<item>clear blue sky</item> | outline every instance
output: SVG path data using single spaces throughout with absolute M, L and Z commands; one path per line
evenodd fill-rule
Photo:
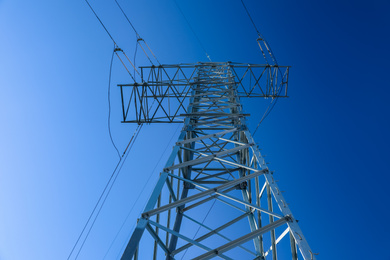
M 389 16 L 390 4 L 386 1 L 262 1 L 246 0 L 247 5 L 257 25 L 270 44 L 280 64 L 293 66 L 290 73 L 289 99 L 280 100 L 271 114 L 264 122 L 255 137 L 280 182 L 280 186 L 309 243 L 320 259 L 390 259 L 387 217 L 390 213 L 389 192 L 389 87 L 388 76 L 390 55 Z M 118 159 L 108 135 L 107 124 L 108 109 L 107 98 L 108 71 L 113 44 L 83 0 L 59 1 L 40 1 L 0 0 L 0 84 L 1 88 L 0 103 L 0 259 L 66 259 Z M 178 134 L 176 125 L 153 125 L 144 127 L 78 259 L 116 259 L 126 241 Z M 239 1 L 177 0 L 213 60 L 258 63 L 264 63 L 256 43 L 256 34 Z M 173 63 L 206 61 L 206 57 L 173 1 L 119 1 L 141 35 L 146 40 L 162 63 Z M 135 35 L 113 1 L 91 0 L 93 6 L 122 49 L 132 56 L 135 49 Z M 120 124 L 120 98 L 116 84 L 130 82 L 118 60 L 114 60 L 112 99 L 112 134 L 122 152 L 136 126 Z M 251 101 L 243 106 L 252 116 L 248 126 L 253 130 L 261 115 Z M 142 194 L 111 249 L 110 245 L 141 190 Z M 145 57 L 138 51 L 137 65 L 147 65 Z M 150 185 L 142 189 L 151 173 Z M 259 100 L 261 108 L 268 101 Z

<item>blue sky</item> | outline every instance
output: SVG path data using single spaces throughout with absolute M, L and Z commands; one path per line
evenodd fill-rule
M 388 98 L 390 93 L 388 80 L 389 60 L 389 3 L 385 1 L 248 1 L 247 5 L 257 25 L 270 44 L 280 64 L 291 65 L 288 99 L 280 100 L 269 117 L 264 121 L 255 137 L 280 182 L 280 186 L 312 249 L 320 254 L 318 259 L 390 259 L 387 247 L 389 228 L 385 219 L 390 214 L 388 198 L 389 112 Z M 110 141 L 107 128 L 108 105 L 107 100 L 108 71 L 113 44 L 83 0 L 59 1 L 39 1 L 1 0 L 0 5 L 0 83 L 2 91 L 0 98 L 0 145 L 0 259 L 66 259 L 74 243 L 118 160 L 115 150 Z M 178 135 L 177 125 L 150 125 L 143 128 L 93 229 L 78 259 L 115 259 L 120 253 L 164 163 Z M 239 1 L 192 1 L 177 1 L 213 60 L 264 63 L 256 42 L 257 36 Z M 118 0 L 140 34 L 151 47 L 162 64 L 206 61 L 206 56 L 172 0 L 122 1 Z M 135 35 L 113 1 L 91 0 L 93 6 L 121 48 L 132 57 L 135 49 Z M 130 82 L 119 62 L 115 58 L 112 79 L 112 133 L 118 148 L 123 151 L 136 126 L 120 123 L 120 96 L 115 84 Z M 253 131 L 262 114 L 257 112 L 268 101 L 245 102 L 244 108 L 251 116 L 249 126 Z M 138 51 L 137 65 L 148 65 L 145 57 Z M 114 238 L 127 215 L 128 219 L 115 241 Z M 149 185 L 142 189 L 150 176 Z

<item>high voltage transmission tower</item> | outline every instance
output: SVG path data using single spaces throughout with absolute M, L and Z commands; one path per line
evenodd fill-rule
M 142 213 L 122 256 L 121 260 L 140 259 L 210 259 L 214 258 L 231 259 L 316 259 L 273 176 L 248 129 L 246 122 L 248 114 L 243 113 L 240 98 L 270 98 L 274 99 L 287 97 L 288 74 L 289 66 L 207 62 L 206 63 L 167 65 L 141 67 L 141 83 L 119 85 L 121 91 L 123 122 L 140 124 L 147 123 L 184 123 L 181 133 Z
M 243 1 L 241 2 L 258 35 L 257 41 L 267 65 L 209 62 L 201 62 L 194 64 L 161 65 L 147 44 L 140 36 L 117 1 L 115 1 L 136 34 L 137 42 L 149 60 L 153 64 L 147 53 L 147 49 L 159 64 L 158 66 L 141 67 L 139 72 L 124 52 L 118 45 L 88 1 L 85 0 L 88 5 L 114 44 L 113 57 L 115 53 L 135 83 L 131 84 L 120 84 L 123 119 L 123 123 L 138 123 L 137 128 L 104 190 L 68 257 L 70 259 L 80 241 L 81 245 L 77 252 L 76 260 L 80 252 L 116 178 L 113 174 L 118 174 L 128 154 L 126 152 L 144 123 L 184 123 L 181 133 L 142 213 L 121 258 L 122 260 L 153 259 L 194 259 L 199 260 L 216 258 L 229 259 L 302 259 L 309 260 L 315 258 L 302 232 L 285 199 L 246 125 L 248 114 L 243 113 L 240 98 L 272 98 L 271 103 L 260 122 L 270 113 L 278 98 L 287 97 L 289 66 L 279 66 L 269 46 L 258 30 Z M 124 56 L 141 78 L 141 83 L 137 83 L 135 78 L 126 66 L 119 53 Z M 197 38 L 209 60 L 211 60 L 198 37 Z

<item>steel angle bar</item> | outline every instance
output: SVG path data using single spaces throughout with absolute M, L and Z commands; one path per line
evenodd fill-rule
M 208 247 L 198 242 L 176 232 L 175 231 L 168 228 L 160 224 L 150 220 L 149 219 L 149 223 L 171 234 L 180 238 L 197 246 L 205 250 L 210 250 Z
M 146 211 L 142 214 L 143 217 L 148 218 L 154 215 L 173 208 L 178 207 L 187 203 L 195 200 L 200 199 L 211 194 L 223 191 L 223 190 L 241 183 L 249 179 L 253 178 L 257 176 L 265 173 L 267 171 L 259 171 L 250 175 L 244 176 L 238 179 L 232 180 L 226 183 L 216 187 L 209 189 L 206 187 L 190 180 L 186 179 L 170 173 L 164 172 L 171 176 L 182 181 L 191 183 L 205 190 L 205 191 L 176 201 L 158 208 L 153 209 Z
M 215 98 L 220 98 L 224 96 L 228 93 L 232 93 L 235 91 L 232 89 L 222 89 L 224 90 L 213 91 L 209 91 L 197 94 L 194 95 L 195 98 L 200 97 L 207 95 L 208 97 L 206 98 L 211 98 L 208 96 L 213 96 L 211 95 L 217 96 L 219 96 Z M 201 101 L 196 101 L 199 102 Z
M 268 95 L 268 89 L 266 86 L 266 90 L 265 94 L 264 92 L 259 83 L 259 82 L 263 75 L 265 71 L 264 69 L 260 76 L 256 79 L 256 77 L 253 72 L 252 69 L 250 69 L 251 73 L 256 80 L 254 84 L 252 89 L 250 90 L 248 94 L 251 95 L 252 92 L 255 87 L 258 86 L 263 96 Z
M 232 143 L 239 145 L 244 145 L 247 143 L 243 143 L 241 142 L 235 141 L 228 139 L 222 138 L 218 138 L 221 140 Z
M 184 114 L 180 114 L 180 116 L 199 117 L 213 118 L 218 117 L 229 117 L 227 118 L 234 117 L 247 117 L 251 115 L 249 114 L 244 114 L 238 113 L 232 114 L 228 112 L 212 113 L 211 113 L 200 111 L 201 112 L 194 113 L 188 114 L 190 113 Z M 213 109 L 215 110 L 219 110 L 219 108 L 217 109 Z M 211 110 L 206 110 L 209 111 Z
M 154 99 L 156 100 L 158 104 L 155 110 L 154 111 L 153 115 L 150 118 L 152 121 L 158 111 L 160 107 L 161 109 L 164 113 L 166 117 L 166 118 L 170 119 L 169 113 L 166 112 L 166 110 L 162 104 L 163 101 L 167 92 L 168 92 L 168 89 L 166 89 L 164 94 L 164 98 L 163 96 L 160 100 L 158 99 Z
M 233 208 L 244 213 L 248 212 L 247 210 L 239 207 L 227 201 L 220 198 L 218 197 L 220 196 L 218 193 L 209 197 L 212 197 L 217 200 L 220 201 L 220 202 L 225 204 L 232 208 Z M 201 189 L 196 187 L 195 189 L 199 190 L 197 191 L 202 191 Z
M 241 164 L 225 160 L 221 158 L 215 158 L 215 160 L 228 164 L 234 166 L 246 169 L 251 171 L 258 172 L 259 170 L 255 168 L 251 167 Z M 268 170 L 267 167 L 266 169 Z M 240 147 L 239 145 L 238 147 Z M 241 147 L 243 147 L 242 145 Z
M 249 92 L 249 96 L 250 95 L 256 86 L 257 85 L 258 85 L 262 93 L 264 94 L 264 93 L 261 88 L 261 87 L 258 83 L 260 79 L 261 79 L 265 72 L 267 68 L 265 68 L 257 79 L 255 83 Z M 250 72 L 251 70 L 251 74 L 256 80 L 256 74 L 255 76 L 251 67 Z
M 213 229 L 197 221 L 190 217 L 185 214 L 183 214 L 183 216 L 197 224 L 209 230 L 210 232 L 196 239 L 195 241 L 199 242 L 208 238 L 212 236 L 213 235 L 217 235 L 221 237 L 230 242 L 232 240 L 218 232 L 230 226 L 231 226 L 252 213 L 248 212 L 244 214 L 215 229 Z M 191 243 L 187 243 L 187 244 L 177 249 L 171 253 L 171 255 L 175 255 L 184 250 L 192 246 L 192 244 Z M 249 253 L 255 256 L 257 255 L 250 250 L 242 246 L 237 246 Z
M 122 87 L 137 87 L 135 88 L 144 87 L 152 87 L 150 88 L 159 87 L 164 87 L 173 85 L 181 87 L 191 86 L 194 84 L 192 83 L 188 83 L 184 82 L 184 83 L 175 82 L 153 81 L 155 82 L 149 81 L 141 84 L 140 83 L 126 84 L 117 84 L 117 86 Z M 187 96 L 190 97 L 190 96 L 191 95 Z M 182 93 L 184 93 L 183 91 Z
M 193 105 L 197 105 L 206 103 L 211 102 L 215 104 L 217 101 L 221 104 L 228 104 L 225 100 L 229 98 L 230 96 L 231 95 L 225 96 L 227 95 L 211 96 L 207 96 L 204 94 L 201 99 L 194 102 Z M 229 91 L 231 91 L 230 89 Z
M 218 194 L 214 194 L 209 197 L 183 208 L 182 211 L 183 212 L 184 212 L 197 207 L 211 200 L 215 199 L 221 195 Z M 229 192 L 236 189 L 235 185 L 234 187 L 232 187 L 223 191 L 225 193 Z M 201 189 L 197 189 L 197 190 L 202 191 Z
M 187 82 L 191 82 L 191 78 L 192 80 L 195 73 L 197 70 L 197 68 L 195 68 L 193 69 L 191 75 L 190 73 L 189 77 L 187 77 L 182 68 L 183 67 L 179 67 L 180 72 L 181 71 L 184 78 Z
M 221 106 L 213 109 L 209 109 L 199 110 L 190 114 L 191 116 L 194 115 L 201 115 L 206 114 L 207 116 L 207 114 L 203 112 L 205 111 L 210 112 L 219 111 L 217 110 L 231 109 L 233 107 L 237 107 L 242 105 L 238 104 L 232 103 L 234 104 L 232 104 L 225 106 Z M 231 113 L 226 113 L 229 114 Z M 218 114 L 217 112 L 216 114 Z M 225 112 L 224 114 L 226 114 Z
M 171 166 L 164 169 L 164 171 L 169 171 L 180 168 L 188 166 L 191 166 L 203 163 L 209 161 L 213 159 L 217 159 L 218 156 L 221 156 L 236 152 L 243 149 L 250 147 L 253 144 L 246 144 L 248 145 L 236 147 L 231 149 L 220 152 L 213 155 L 206 156 L 202 158 L 195 159 L 190 161 L 188 161 Z
M 200 130 L 223 130 L 230 129 L 234 129 L 234 126 L 229 126 L 231 127 L 226 126 L 222 127 L 208 126 L 210 127 L 206 126 L 204 127 L 198 127 L 195 129 Z
M 218 194 L 221 196 L 244 205 L 250 208 L 253 208 L 257 210 L 267 214 L 278 218 L 282 218 L 283 216 L 281 215 L 268 210 L 264 209 L 246 201 L 238 199 L 232 196 L 219 192 L 215 193 Z
M 202 249 L 207 251 L 211 250 L 211 249 L 204 245 L 179 233 L 162 225 L 150 220 L 149 223 L 171 234 L 195 245 Z M 234 260 L 230 258 L 221 254 L 219 257 L 229 260 Z
M 163 242 L 158 235 L 153 229 L 150 225 L 151 224 L 147 224 L 146 228 L 151 235 L 156 242 L 157 240 L 158 245 L 168 254 L 169 254 L 169 251 L 165 244 Z
M 288 226 L 285 231 L 277 238 L 275 244 L 277 245 L 286 234 L 289 233 L 290 230 Z M 267 250 L 268 251 L 264 253 L 264 256 L 267 256 L 272 249 L 272 246 Z
M 190 114 L 186 114 L 190 116 L 201 115 L 205 114 L 205 112 L 207 112 L 211 114 L 216 115 L 221 114 L 219 113 L 210 113 L 212 112 L 219 111 L 223 111 L 225 109 L 230 109 L 234 107 L 239 107 L 240 105 L 238 104 L 233 104 L 235 103 L 224 106 L 219 106 L 215 108 L 211 109 L 197 109 L 199 110 Z M 229 113 L 227 114 L 232 114 L 229 112 L 225 112 L 224 114 Z M 198 107 L 197 105 L 196 107 Z
M 223 105 L 228 105 L 229 103 L 228 97 L 210 98 L 212 97 L 203 97 L 200 101 L 193 105 L 200 108 L 204 108 L 205 107 L 207 108 L 225 106 Z
M 199 120 L 195 123 L 191 123 L 191 125 L 198 128 L 199 129 L 208 129 L 206 128 L 199 128 L 199 126 L 216 125 L 220 125 L 221 127 L 216 129 L 224 130 L 228 128 L 229 128 L 228 125 L 232 125 L 232 120 L 234 120 L 234 118 L 245 117 L 241 115 L 228 115 L 230 116 L 226 116 L 226 118 L 222 118 L 210 121 L 208 121 L 205 119 Z M 234 126 L 231 126 L 231 128 L 234 128 Z M 227 125 L 224 125 L 225 124 Z M 225 128 L 222 128 L 223 127 Z
M 176 196 L 174 192 L 170 181 L 169 178 L 166 178 L 166 183 L 171 196 L 173 197 L 171 198 L 175 201 L 177 200 Z
M 140 240 L 148 223 L 148 220 L 144 219 L 140 219 L 131 237 L 129 242 L 126 247 L 124 252 L 122 255 L 121 260 L 131 260 L 133 256 L 136 251 Z
M 205 143 L 205 147 L 203 147 L 200 149 L 193 149 L 186 147 L 181 146 L 181 149 L 184 150 L 192 151 L 193 152 L 199 154 L 199 157 L 197 158 L 200 158 L 200 156 L 208 156 L 220 153 L 222 151 L 227 151 L 222 149 L 226 148 L 225 147 L 227 143 L 220 144 L 223 146 L 219 146 L 218 144 L 213 143 L 208 147 Z M 211 148 L 215 148 L 219 150 L 211 150 Z M 208 150 L 205 150 L 206 149 Z
M 296 243 L 297 244 L 302 255 L 305 260 L 315 260 L 316 258 L 312 252 L 310 247 L 305 238 L 297 222 L 294 218 L 291 211 L 288 206 L 276 183 L 271 175 L 265 174 L 265 178 L 270 187 L 274 198 L 277 203 L 280 210 L 284 216 L 290 215 L 292 221 L 288 222 L 288 226 L 290 227 L 291 231 Z M 253 153 L 258 161 L 261 168 L 266 169 L 268 168 L 266 164 L 257 147 L 258 146 L 252 146 Z M 249 142 L 254 142 L 253 138 L 248 130 L 245 130 L 245 134 Z
M 210 174 L 203 171 L 198 174 L 193 180 L 197 181 L 198 182 L 204 181 L 213 178 L 217 178 L 222 175 L 229 174 L 231 176 L 232 173 L 236 171 L 242 169 L 240 168 L 232 168 L 234 169 L 229 169 L 225 171 L 213 174 Z M 201 174 L 207 175 L 207 176 L 200 178 L 196 178 Z M 207 171 L 210 169 L 204 169 Z M 222 178 L 221 178 L 219 179 L 226 180 Z
M 222 180 L 220 181 L 197 181 L 197 183 L 202 184 L 223 184 L 227 182 L 229 180 Z M 221 177 L 220 179 L 222 179 Z
M 264 192 L 267 185 L 267 182 L 265 182 L 259 194 L 258 193 L 258 198 L 261 198 Z
M 243 236 L 226 244 L 208 252 L 200 256 L 193 258 L 193 260 L 203 260 L 210 259 L 223 253 L 248 241 L 249 241 L 258 236 L 276 228 L 286 223 L 290 220 L 288 216 L 280 219 L 268 225 L 258 229 Z
M 214 154 L 216 154 L 222 151 L 224 151 L 225 148 L 228 143 L 229 142 L 220 143 L 216 143 L 220 140 L 218 139 L 214 141 L 212 140 L 212 144 L 207 144 L 202 141 L 204 140 L 201 140 L 201 141 L 204 146 L 204 147 L 201 148 L 193 151 L 200 154 L 200 155 L 207 156 L 208 156 L 209 153 Z M 228 155 L 234 162 L 238 162 L 232 157 L 233 154 L 229 155 Z M 218 158 L 222 158 L 227 156 L 222 156 Z M 212 150 L 213 148 L 218 150 Z M 243 144 L 246 145 L 248 144 Z M 185 149 L 187 148 L 182 148 Z
M 237 128 L 232 129 L 212 134 L 210 134 L 194 138 L 184 140 L 176 143 L 178 145 L 182 145 L 184 144 L 193 142 L 205 139 L 208 139 L 213 137 L 217 137 L 220 139 L 222 139 L 218 137 L 218 136 L 223 136 L 223 135 L 237 131 Z
M 247 180 L 249 180 L 262 174 L 267 171 L 263 170 L 252 174 L 241 177 L 241 178 L 226 182 L 226 183 L 221 185 L 214 188 L 209 188 L 194 181 L 179 177 L 175 175 L 171 175 L 173 177 L 192 184 L 206 191 L 200 193 L 187 198 L 191 198 L 190 201 L 196 200 L 200 198 L 211 194 L 215 192 L 217 194 L 222 197 L 226 198 L 254 209 L 258 210 L 267 214 L 278 218 L 282 218 L 283 216 L 279 214 L 273 212 L 262 208 L 248 202 L 249 201 L 244 201 L 224 193 L 223 189 L 229 187 L 234 186 Z M 151 211 L 156 214 L 160 212 L 158 209 Z M 184 204 L 188 202 L 181 203 L 178 201 L 179 206 Z M 205 196 L 201 196 L 202 193 Z M 165 208 L 170 205 L 166 205 Z M 157 213 L 153 212 L 157 211 Z M 162 210 L 163 211 L 166 209 Z

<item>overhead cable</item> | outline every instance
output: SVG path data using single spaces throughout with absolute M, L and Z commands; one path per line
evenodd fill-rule
M 252 134 L 252 136 L 254 136 L 258 129 L 260 125 L 263 121 L 271 112 L 277 102 L 278 98 L 274 98 L 270 103 L 267 108 L 265 112 L 259 122 L 256 128 Z
M 144 48 L 141 44 L 140 42 L 144 42 L 145 45 L 149 50 L 152 55 L 155 59 L 159 65 L 161 65 L 154 53 L 153 53 L 151 49 L 144 39 L 142 38 L 141 37 L 130 20 L 117 0 L 115 0 L 116 3 L 119 8 L 134 31 L 136 35 L 137 39 L 137 44 L 139 44 L 146 56 L 151 63 L 153 65 L 154 65 L 152 61 L 149 57 Z
M 176 1 L 177 0 L 173 0 L 175 4 L 184 18 L 187 24 L 197 40 L 201 48 L 202 48 L 210 62 L 212 62 L 212 61 L 204 46 L 195 32 L 185 15 L 180 7 Z
M 135 33 L 136 33 L 137 39 L 140 38 L 141 38 L 138 33 L 136 29 L 135 28 L 126 14 L 120 5 L 117 0 L 115 0 L 116 3 L 119 8 L 127 20 L 128 22 L 131 26 Z
M 105 256 L 102 258 L 104 259 L 106 258 L 113 245 L 123 228 L 129 217 L 135 206 L 139 200 L 142 194 L 143 194 L 146 187 L 149 183 L 151 178 L 162 158 L 168 148 L 180 125 L 178 125 L 176 129 L 171 138 L 167 144 L 164 151 L 161 155 L 159 159 L 155 165 L 143 187 L 141 190 L 142 191 L 138 193 L 138 196 L 133 204 L 121 226 L 117 232 L 108 249 L 106 252 Z
M 92 218 L 94 215 L 93 221 L 88 230 L 79 249 L 75 258 L 76 260 L 80 253 L 93 227 L 96 220 L 99 215 L 101 210 L 104 205 L 107 198 L 125 162 L 132 147 L 137 138 L 139 133 L 142 128 L 143 124 L 138 125 L 125 150 L 120 158 L 119 162 L 117 164 L 100 196 L 91 213 L 78 238 L 69 255 L 67 259 L 70 259 L 73 253 L 81 238 L 84 234 L 87 227 L 89 225 Z M 96 210 L 98 212 L 95 214 Z
M 269 55 L 273 61 L 275 66 L 276 65 L 278 64 L 276 59 L 274 55 L 273 54 L 272 50 L 269 45 L 265 38 L 262 35 L 258 29 L 247 8 L 243 0 L 240 0 L 251 22 L 253 26 L 257 33 L 258 37 L 257 41 L 261 51 L 267 63 L 268 64 L 269 64 L 260 42 L 262 42 L 267 50 Z
M 278 62 L 277 61 L 275 56 L 274 55 L 270 46 L 266 40 L 262 35 L 257 27 L 248 10 L 243 0 L 240 0 L 246 12 L 246 13 L 250 20 L 253 26 L 257 33 L 258 37 L 257 42 L 265 60 L 268 65 L 269 65 L 269 63 L 262 46 L 261 44 L 262 42 L 267 51 L 269 56 L 272 60 L 274 64 L 272 65 L 278 66 Z M 281 86 L 277 97 L 272 99 L 266 110 L 263 115 L 253 133 L 252 136 L 254 136 L 260 125 L 264 120 L 271 112 L 275 106 L 278 100 L 280 92 L 281 92 L 282 88 L 282 86 Z M 280 68 L 278 67 L 279 72 Z
M 111 81 L 112 69 L 113 61 L 115 50 L 115 45 L 114 47 L 111 58 L 109 73 L 108 93 L 108 130 L 111 142 L 115 149 L 117 153 L 119 158 L 121 158 L 120 153 L 117 147 L 116 146 L 111 133 L 111 100 L 110 96 L 111 92 Z
M 85 1 L 91 10 L 94 14 L 95 16 L 98 20 L 104 29 L 115 45 L 116 46 L 118 46 L 111 34 L 110 34 L 108 30 L 103 23 L 97 14 L 92 7 L 88 1 L 89 0 L 85 0 Z

